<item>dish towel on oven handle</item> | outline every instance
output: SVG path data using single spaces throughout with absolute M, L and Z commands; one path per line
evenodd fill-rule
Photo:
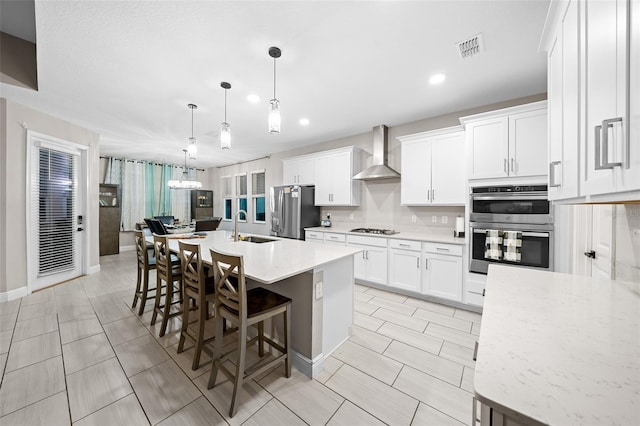
M 504 252 L 503 256 L 504 260 L 512 262 L 521 262 L 522 231 L 503 231 L 503 238 Z
M 503 254 L 502 250 L 503 240 L 503 231 L 497 230 L 486 230 L 485 247 L 485 253 L 484 255 L 485 259 L 494 260 L 502 260 Z

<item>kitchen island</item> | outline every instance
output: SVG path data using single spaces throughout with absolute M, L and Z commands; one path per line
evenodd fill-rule
M 640 425 L 640 283 L 587 278 L 579 276 L 503 266 L 491 265 L 489 269 L 474 381 L 475 396 L 482 404 L 481 411 L 482 425 L 496 424 L 605 425 Z
M 243 256 L 248 289 L 258 286 L 263 286 L 292 299 L 291 316 L 291 333 L 292 361 L 294 366 L 309 377 L 314 377 L 322 371 L 324 359 L 349 337 L 353 321 L 353 300 L 354 282 L 353 255 L 362 250 L 348 247 L 336 247 L 322 246 L 297 240 L 261 237 L 268 242 L 232 241 L 232 232 L 220 230 L 207 232 L 205 237 L 185 235 L 183 241 L 200 244 L 202 261 L 211 266 L 210 248 L 229 254 Z M 178 252 L 179 235 L 169 237 L 170 250 Z

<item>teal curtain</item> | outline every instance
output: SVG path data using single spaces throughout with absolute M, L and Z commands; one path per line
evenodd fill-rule
M 155 191 L 156 186 L 155 181 L 155 173 L 156 167 L 155 163 L 144 162 L 145 170 L 144 174 L 145 184 L 145 192 L 144 196 L 145 204 L 145 217 L 150 218 L 157 215 L 156 210 L 157 206 L 156 202 Z
M 171 196 L 172 192 L 168 187 L 168 183 L 172 178 L 173 168 L 171 165 L 163 164 L 161 167 L 160 192 L 159 195 L 159 209 L 160 215 L 172 215 L 172 200 Z

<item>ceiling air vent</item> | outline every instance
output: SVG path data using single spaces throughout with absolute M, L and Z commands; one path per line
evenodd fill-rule
M 458 54 L 460 55 L 461 59 L 469 58 L 478 54 L 484 50 L 482 34 L 480 33 L 466 40 L 457 43 Z

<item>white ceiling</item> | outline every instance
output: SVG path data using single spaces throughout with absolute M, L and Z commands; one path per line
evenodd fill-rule
M 202 167 L 225 165 L 305 145 L 368 132 L 378 123 L 391 126 L 546 91 L 546 58 L 538 48 L 549 0 L 454 1 L 35 1 L 39 92 L 2 84 L 0 96 L 100 132 L 101 154 L 181 164 L 191 128 L 190 102 L 199 105 L 194 114 L 194 131 L 199 147 L 198 159 L 190 164 Z M 270 135 L 267 130 L 267 104 L 273 93 L 273 61 L 266 52 L 271 45 L 282 48 L 282 57 L 277 60 L 277 97 L 280 101 L 283 120 L 281 135 Z M 486 52 L 464 61 L 458 57 L 455 43 L 482 32 Z M 233 84 L 228 93 L 228 120 L 232 128 L 232 150 L 219 149 L 219 126 L 224 117 L 224 94 L 220 81 Z M 430 75 L 444 71 L 448 79 L 438 87 L 428 84 Z M 261 101 L 255 105 L 246 100 L 249 94 L 259 94 Z M 297 123 L 303 116 L 311 121 L 305 128 Z

